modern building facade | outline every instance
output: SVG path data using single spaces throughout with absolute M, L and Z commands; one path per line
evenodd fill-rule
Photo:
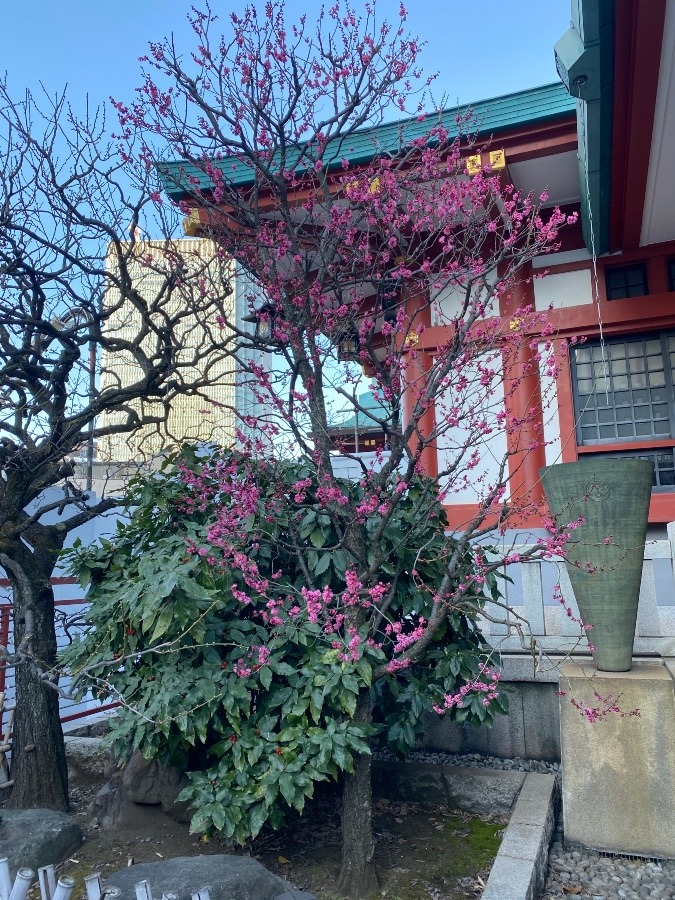
M 175 327 L 177 339 L 174 350 L 177 362 L 184 367 L 181 376 L 185 382 L 204 383 L 195 392 L 175 396 L 165 411 L 161 398 L 146 398 L 130 405 L 142 417 L 163 417 L 162 423 L 144 426 L 128 434 L 115 434 L 97 440 L 96 459 L 99 466 L 123 463 L 147 463 L 185 441 L 213 441 L 222 445 L 233 444 L 235 433 L 236 378 L 234 360 L 221 356 L 214 364 L 208 356 L 209 328 L 217 328 L 215 321 L 209 323 L 201 312 L 198 316 L 186 314 Z M 139 241 L 124 249 L 134 248 L 128 264 L 132 284 L 145 303 L 156 307 L 152 317 L 160 328 L 163 315 L 174 316 L 187 306 L 185 293 L 179 290 L 165 300 L 167 266 L 174 264 L 166 257 L 172 255 L 189 269 L 186 280 L 192 277 L 205 281 L 203 290 L 229 291 L 228 303 L 233 317 L 236 300 L 234 285 L 236 267 L 232 261 L 225 263 L 216 258 L 214 245 L 207 240 L 184 239 L 176 241 Z M 132 343 L 139 340 L 143 326 L 142 313 L 131 302 L 119 303 L 119 292 L 111 287 L 103 302 L 112 312 L 106 320 L 106 334 Z M 140 374 L 140 365 L 130 350 L 116 348 L 102 354 L 100 389 L 121 388 L 134 382 Z M 122 410 L 100 418 L 98 425 L 104 426 L 128 415 L 129 410 Z M 151 331 L 142 341 L 150 348 L 155 337 Z M 110 271 L 116 264 L 111 253 L 107 259 Z

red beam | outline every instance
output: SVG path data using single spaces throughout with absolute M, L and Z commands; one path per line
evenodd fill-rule
M 639 247 L 651 146 L 667 0 L 617 0 L 615 7 L 615 33 L 611 200 L 610 205 L 610 249 L 615 250 L 631 250 Z

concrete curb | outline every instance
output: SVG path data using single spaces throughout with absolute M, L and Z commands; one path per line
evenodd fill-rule
M 555 810 L 557 799 L 557 790 L 554 776 L 528 772 L 512 813 L 481 900 L 536 900 L 544 886 L 547 868 L 548 852 L 555 824 Z

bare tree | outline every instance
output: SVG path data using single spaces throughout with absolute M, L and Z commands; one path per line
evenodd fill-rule
M 89 488 L 94 448 L 118 448 L 131 440 L 125 459 L 138 459 L 146 445 L 155 453 L 168 438 L 181 439 L 180 424 L 171 411 L 184 396 L 209 409 L 214 423 L 227 414 L 227 402 L 214 404 L 213 384 L 232 385 L 233 371 L 228 361 L 230 333 L 221 323 L 231 319 L 231 262 L 209 242 L 175 240 L 177 217 L 160 204 L 155 169 L 146 158 L 134 163 L 109 134 L 101 111 L 76 117 L 64 96 L 12 100 L 5 80 L 0 85 L 0 563 L 10 580 L 14 609 L 14 658 L 17 664 L 11 806 L 67 808 L 67 773 L 56 691 L 49 689 L 57 650 L 51 577 L 60 551 L 70 531 L 115 506 L 115 499 L 93 497 L 74 476 L 76 458 L 87 455 Z M 154 237 L 152 241 L 141 240 L 141 229 Z

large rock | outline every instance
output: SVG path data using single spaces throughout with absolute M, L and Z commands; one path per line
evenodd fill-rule
M 122 785 L 127 799 L 137 803 L 151 805 L 161 805 L 164 811 L 183 821 L 180 813 L 186 813 L 187 807 L 183 804 L 179 804 L 177 809 L 176 798 L 188 782 L 186 776 L 176 767 L 161 765 L 155 761 L 147 761 L 140 752 L 135 752 L 123 769 Z
M 274 900 L 318 900 L 314 894 L 308 892 L 297 890 L 289 890 L 277 896 Z
M 118 887 L 122 892 L 120 900 L 135 900 L 135 885 L 147 879 L 153 898 L 160 898 L 163 894 L 171 892 L 176 894 L 179 900 L 190 900 L 192 894 L 204 889 L 208 890 L 210 900 L 273 900 L 292 890 L 292 886 L 266 869 L 256 860 L 246 856 L 224 855 L 183 857 L 136 865 L 122 869 L 108 876 L 105 885 Z
M 123 768 L 111 765 L 106 772 L 108 780 L 93 800 L 89 810 L 103 828 L 126 827 L 142 827 L 156 820 L 159 809 L 179 822 L 188 823 L 192 817 L 192 812 L 186 803 L 178 802 L 176 797 L 187 783 L 187 777 L 176 768 L 145 760 L 140 752 L 135 752 Z
M 109 751 L 102 744 L 101 738 L 95 737 L 77 737 L 68 735 L 64 737 L 68 767 L 69 781 L 70 785 L 89 786 L 103 782 L 108 761 L 110 757 Z
M 0 831 L 0 858 L 7 858 L 13 874 L 20 868 L 27 867 L 35 871 L 40 867 L 61 862 L 77 850 L 82 841 L 82 832 L 76 821 L 64 813 L 46 809 L 31 809 L 25 810 L 3 809 L 1 814 Z
M 294 889 L 285 892 L 277 896 L 274 900 L 317 900 L 316 896 L 311 893 Z
M 117 721 L 117 717 L 114 713 L 106 712 L 99 718 L 88 719 L 86 724 L 76 727 L 67 729 L 67 735 L 77 737 L 103 737 L 109 734 L 111 728 Z

